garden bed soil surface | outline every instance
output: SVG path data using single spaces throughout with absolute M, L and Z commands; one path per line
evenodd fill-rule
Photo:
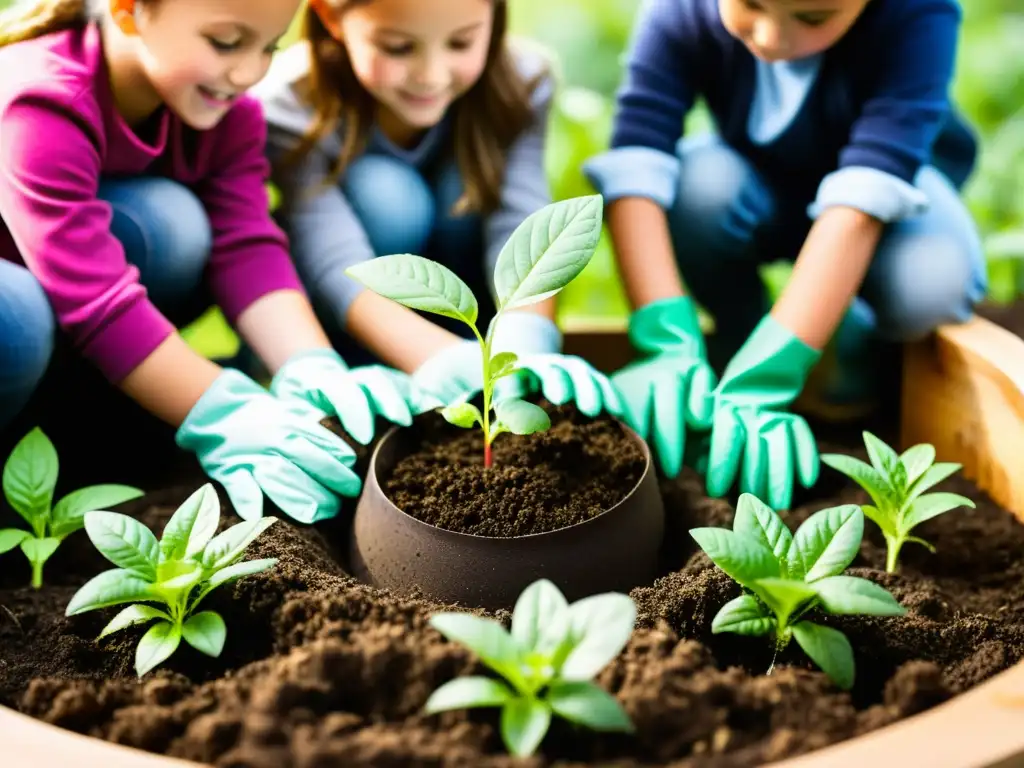
M 885 544 L 871 523 L 850 573 L 878 581 L 910 610 L 904 618 L 843 617 L 823 621 L 846 631 L 855 651 L 858 681 L 850 693 L 840 692 L 791 645 L 769 677 L 772 652 L 763 639 L 711 634 L 712 617 L 739 589 L 696 548 L 685 531 L 694 526 L 731 526 L 733 507 L 728 501 L 707 499 L 696 476 L 686 471 L 678 480 L 661 482 L 668 520 L 664 575 L 632 593 L 638 605 L 638 628 L 622 653 L 597 679 L 617 695 L 638 729 L 635 735 L 602 735 L 576 730 L 556 720 L 536 759 L 519 762 L 504 755 L 494 709 L 420 714 L 430 692 L 454 676 L 485 672 L 466 650 L 445 640 L 427 624 L 432 611 L 451 609 L 424 599 L 404 598 L 359 584 L 347 574 L 337 554 L 346 551 L 343 518 L 308 529 L 279 521 L 252 546 L 250 557 L 280 557 L 276 569 L 242 580 L 207 599 L 227 619 L 228 639 L 221 658 L 213 661 L 183 645 L 166 666 L 138 682 L 132 670 L 134 647 L 143 630 L 127 630 L 98 643 L 92 640 L 116 608 L 66 619 L 62 612 L 78 586 L 109 564 L 93 550 L 83 531 L 68 539 L 47 569 L 45 589 L 28 589 L 28 568 L 13 554 L 4 557 L 0 571 L 0 703 L 58 726 L 134 747 L 225 767 L 428 766 L 616 765 L 739 766 L 797 755 L 880 728 L 940 703 L 1016 663 L 1024 654 L 1024 527 L 958 476 L 939 487 L 975 498 L 978 509 L 954 511 L 924 524 L 918 532 L 938 548 L 936 556 L 912 545 L 905 549 L 899 575 L 884 574 Z M 123 506 L 158 532 L 176 507 L 204 480 L 189 464 L 143 499 Z M 792 529 L 821 507 L 867 500 L 847 479 L 823 466 L 823 481 L 785 516 Z M 861 455 L 859 432 L 836 443 L 820 434 L 823 448 Z

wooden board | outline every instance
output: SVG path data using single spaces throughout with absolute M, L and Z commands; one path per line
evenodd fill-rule
M 901 428 L 903 448 L 920 441 L 935 444 L 940 460 L 962 462 L 965 474 L 1024 522 L 1024 341 L 983 319 L 976 318 L 963 325 L 944 327 L 927 340 L 907 347 Z M 798 757 L 773 764 L 774 768 L 878 768 L 885 766 L 926 766 L 930 768 L 1024 768 L 1024 661 L 970 691 L 924 713 L 879 730 Z M 158 756 L 72 733 L 0 707 L 0 733 L 3 739 L 2 768 L 36 768 L 71 765 L 81 768 L 203 768 L 196 764 Z M 598 368 L 609 372 L 628 362 L 632 353 L 620 323 L 598 328 L 572 328 L 566 336 L 565 352 L 584 355 Z

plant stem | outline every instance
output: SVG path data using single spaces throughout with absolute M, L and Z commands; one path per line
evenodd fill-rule
M 42 587 L 42 582 L 43 562 L 35 560 L 31 560 L 32 570 L 32 579 L 31 584 L 33 588 L 38 589 Z
M 891 539 L 888 541 L 887 556 L 887 562 L 886 569 L 888 573 L 895 573 L 897 568 L 897 561 L 903 543 L 903 539 Z
M 484 453 L 484 464 L 485 468 L 491 468 L 493 461 L 492 446 L 490 440 L 487 438 L 485 438 Z
M 484 437 L 484 468 L 491 468 L 493 459 L 491 448 L 490 421 L 490 407 L 492 383 L 490 379 L 490 357 L 491 339 L 489 329 L 487 339 L 483 338 L 474 324 L 472 328 L 481 346 L 482 356 L 482 383 L 483 405 L 481 414 Z M 495 324 L 492 320 L 491 330 Z M 496 314 L 494 321 L 498 320 Z

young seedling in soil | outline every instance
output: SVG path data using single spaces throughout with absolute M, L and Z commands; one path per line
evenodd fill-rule
M 453 318 L 469 325 L 481 348 L 483 409 L 467 401 L 450 405 L 440 411 L 446 420 L 457 427 L 470 429 L 479 424 L 483 434 L 485 466 L 491 467 L 493 439 L 504 432 L 525 435 L 551 428 L 549 417 L 542 408 L 518 398 L 504 398 L 492 407 L 495 385 L 501 378 L 518 373 L 516 354 L 508 352 L 492 354 L 493 332 L 502 313 L 543 301 L 557 294 L 579 274 L 590 261 L 601 235 L 603 204 L 600 194 L 554 202 L 524 219 L 500 251 L 493 275 L 497 312 L 485 336 L 477 328 L 479 304 L 470 287 L 444 265 L 413 254 L 397 254 L 375 258 L 348 268 L 345 272 L 376 293 L 411 308 Z
M 131 517 L 106 511 L 89 512 L 85 517 L 85 529 L 96 548 L 118 568 L 100 573 L 80 588 L 66 608 L 66 616 L 133 602 L 114 617 L 101 632 L 97 639 L 134 625 L 157 621 L 142 637 L 136 651 L 135 670 L 140 677 L 167 660 L 176 651 L 182 639 L 197 650 L 214 658 L 220 655 L 227 635 L 224 619 L 214 611 L 195 612 L 202 600 L 215 588 L 271 568 L 277 562 L 275 558 L 241 561 L 247 547 L 277 519 L 270 517 L 239 523 L 215 536 L 220 518 L 220 503 L 211 483 L 194 492 L 171 516 L 159 541 L 147 527 Z
M 874 504 L 861 506 L 865 515 L 879 526 L 887 543 L 887 572 L 894 573 L 897 569 L 898 559 L 902 546 L 909 541 L 920 544 L 935 554 L 935 547 L 922 538 L 909 535 L 915 527 L 926 521 L 959 507 L 975 508 L 974 502 L 963 496 L 951 493 L 924 493 L 962 468 L 958 463 L 935 463 L 936 453 L 933 446 L 926 444 L 914 445 L 900 456 L 888 445 L 870 432 L 864 431 L 863 436 L 871 464 L 843 454 L 825 454 L 821 456 L 822 462 L 852 479 L 868 493 Z
M 82 528 L 84 516 L 87 512 L 117 505 L 142 496 L 145 492 L 134 487 L 112 484 L 88 486 L 69 493 L 53 505 L 53 499 L 59 472 L 59 459 L 53 444 L 41 429 L 36 427 L 19 441 L 5 463 L 2 480 L 3 491 L 8 504 L 30 525 L 31 531 L 13 528 L 0 530 L 0 555 L 19 547 L 31 564 L 31 585 L 38 590 L 43 584 L 43 566 L 56 551 L 64 539 Z
M 841 574 L 855 558 L 862 540 L 864 515 L 856 504 L 823 509 L 810 517 L 792 535 L 778 514 L 750 493 L 740 495 L 732 529 L 696 528 L 689 532 L 713 562 L 748 592 L 724 605 L 712 621 L 712 633 L 730 632 L 754 636 L 774 635 L 776 656 L 794 638 L 807 655 L 842 689 L 851 689 L 856 672 L 852 647 L 843 632 L 805 619 L 812 610 L 835 615 L 900 616 L 907 612 L 885 589 L 866 579 Z
M 587 597 L 570 605 L 555 584 L 542 578 L 525 589 L 515 604 L 510 633 L 497 621 L 461 612 L 434 614 L 429 623 L 446 637 L 469 648 L 485 665 L 503 677 L 505 682 L 488 677 L 473 676 L 454 679 L 434 691 L 424 707 L 427 713 L 474 707 L 501 707 L 500 729 L 507 751 L 519 757 L 532 755 L 546 735 L 553 715 L 594 730 L 632 732 L 633 725 L 615 698 L 591 680 L 622 650 L 632 633 L 636 615 L 635 603 L 626 594 L 608 593 Z

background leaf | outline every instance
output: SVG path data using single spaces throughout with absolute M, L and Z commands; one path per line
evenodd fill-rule
M 887 480 L 894 490 L 901 491 L 905 489 L 907 481 L 907 474 L 900 461 L 899 456 L 890 446 L 869 431 L 863 431 L 863 437 L 867 451 L 873 467 L 881 476 Z
M 636 618 L 636 605 L 628 595 L 613 593 L 603 593 L 584 598 L 570 605 L 569 610 L 571 624 L 572 648 L 558 672 L 560 678 L 564 680 L 589 680 L 595 676 L 620 653 L 632 634 Z
M 546 430 L 550 428 L 551 422 L 547 412 L 535 404 L 515 398 L 510 398 L 497 403 L 494 407 L 496 416 L 500 424 L 516 435 L 527 435 Z
M 844 634 L 838 630 L 806 621 L 802 621 L 792 627 L 793 635 L 802 649 L 833 681 L 840 689 L 849 690 L 853 686 L 855 675 L 855 666 L 852 647 Z
M 86 512 L 104 510 L 143 496 L 144 492 L 138 488 L 115 484 L 100 484 L 79 489 L 62 497 L 54 507 L 51 516 L 51 528 L 53 535 L 62 538 L 84 527 L 84 516 Z
M 842 575 L 817 580 L 814 585 L 822 605 L 828 612 L 837 615 L 863 615 L 894 616 L 905 615 L 906 611 L 889 592 L 882 587 L 864 578 Z
M 451 641 L 460 643 L 479 657 L 482 662 L 503 676 L 519 690 L 524 683 L 519 667 L 521 657 L 516 643 L 502 625 L 493 620 L 467 613 L 458 612 L 436 613 L 429 620 L 430 625 Z
M 743 585 L 749 585 L 761 578 L 775 577 L 780 575 L 779 564 L 773 552 L 759 539 L 724 529 L 707 527 L 691 529 L 690 534 L 702 549 L 715 564 L 735 581 Z
M 149 529 L 139 521 L 119 513 L 104 511 L 91 511 L 86 513 L 84 521 L 87 534 L 97 550 L 115 565 L 130 571 L 151 582 L 156 580 L 159 557 L 159 547 L 157 539 Z
M 453 679 L 432 692 L 423 710 L 428 714 L 457 709 L 501 706 L 515 697 L 513 692 L 500 681 L 480 676 L 471 676 Z
M 766 609 L 753 595 L 745 594 L 726 603 L 718 612 L 712 621 L 712 634 L 727 632 L 751 636 L 759 636 L 767 634 L 772 631 L 776 623 L 774 618 L 766 613 Z
M 546 703 L 533 698 L 517 698 L 507 703 L 502 710 L 500 726 L 503 740 L 510 753 L 518 757 L 531 756 L 539 746 L 550 726 L 551 710 Z
M 496 262 L 494 281 L 499 310 L 505 311 L 539 302 L 556 294 L 584 270 L 591 258 L 602 233 L 603 201 L 600 195 L 588 195 L 554 202 L 534 212 L 520 224 L 503 246 Z
M 841 573 L 855 558 L 862 540 L 864 515 L 859 506 L 850 504 L 824 509 L 814 514 L 803 523 L 794 536 L 789 563 L 792 577 L 810 582 Z
M 782 560 L 786 556 L 792 541 L 792 534 L 778 514 L 753 494 L 744 493 L 739 496 L 734 519 L 733 531 L 761 540 L 775 555 L 778 560 Z
M 850 478 L 868 493 L 876 507 L 883 508 L 891 505 L 895 500 L 889 488 L 888 481 L 884 478 L 870 465 L 854 457 L 841 454 L 827 453 L 820 456 L 821 462 Z
M 546 579 L 539 579 L 531 584 L 521 593 L 514 606 L 511 627 L 511 635 L 522 653 L 532 653 L 549 654 L 554 652 L 565 639 L 570 629 L 569 605 L 562 593 L 552 582 Z
M 550 688 L 547 701 L 554 713 L 573 723 L 598 731 L 610 731 L 631 732 L 635 730 L 631 721 L 616 698 L 607 691 L 591 682 L 574 682 L 556 681 Z
M 349 267 L 346 273 L 376 293 L 411 308 L 453 318 L 474 327 L 478 316 L 478 303 L 470 288 L 453 271 L 441 264 L 414 254 L 395 254 L 380 256 Z
M 53 444 L 40 428 L 36 427 L 18 441 L 5 463 L 2 480 L 4 494 L 10 506 L 30 524 L 38 537 L 45 536 L 45 525 L 51 506 L 59 471 L 59 459 Z
M 178 560 L 194 556 L 202 552 L 215 533 L 220 521 L 220 505 L 218 496 L 212 484 L 206 483 L 189 496 L 179 507 L 172 516 L 165 527 L 159 545 L 160 559 L 164 561 L 171 560 Z

